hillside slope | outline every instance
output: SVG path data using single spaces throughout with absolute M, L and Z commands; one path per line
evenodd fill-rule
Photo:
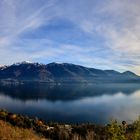
M 17 126 L 12 126 L 10 123 L 0 120 L 0 139 L 3 140 L 23 140 L 21 139 L 26 140 L 48 140 L 44 138 L 43 138 L 36 134 L 33 130 L 29 129 L 25 128 L 27 129 L 16 127 Z
M 44 64 L 35 63 L 21 62 L 23 63 L 12 64 L 14 65 L 0 67 L 0 79 L 13 80 L 29 81 L 48 82 L 95 82 L 93 83 L 100 82 L 140 82 L 140 77 L 135 74 L 132 72 L 128 71 L 121 73 L 114 70 L 102 70 L 93 68 L 89 68 L 78 65 L 66 63 L 58 64 L 60 63 L 51 63 L 46 65 Z

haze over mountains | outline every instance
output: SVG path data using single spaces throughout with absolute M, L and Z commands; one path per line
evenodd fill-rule
M 73 64 L 65 63 L 55 63 L 43 64 L 27 62 L 26 61 L 24 62 L 18 63 L 8 66 L 1 66 L 0 69 L 0 77 L 1 81 L 4 80 L 10 80 L 27 81 L 46 82 L 80 82 L 86 83 L 90 82 L 94 83 L 103 82 L 101 83 L 110 82 L 135 82 L 140 82 L 140 77 L 134 73 L 130 71 L 128 71 L 121 73 L 114 70 L 102 70 L 93 68 L 89 68 L 82 66 Z

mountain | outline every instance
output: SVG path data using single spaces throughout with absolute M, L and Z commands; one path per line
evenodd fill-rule
M 0 69 L 0 77 L 1 81 L 3 81 L 8 80 L 8 81 L 12 80 L 21 81 L 28 81 L 47 82 L 92 82 L 96 83 L 101 82 L 138 82 L 140 81 L 140 77 L 134 73 L 129 71 L 124 72 L 122 73 L 112 70 L 102 70 L 93 68 L 89 68 L 82 66 L 73 64 L 65 63 L 50 63 L 46 65 L 44 64 L 34 63 L 23 61 L 25 62 L 18 63 L 8 66 L 1 66 Z

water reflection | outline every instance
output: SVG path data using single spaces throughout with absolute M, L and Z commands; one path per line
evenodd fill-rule
M 112 85 L 114 86 L 107 85 L 103 85 L 99 87 L 98 85 L 84 85 L 74 86 L 64 86 L 64 91 L 61 86 L 57 86 L 50 87 L 49 91 L 47 86 L 44 88 L 48 90 L 38 90 L 33 90 L 39 88 L 37 87 L 29 88 L 30 89 L 28 92 L 28 88 L 16 88 L 11 87 L 7 88 L 1 87 L 0 98 L 0 108 L 5 108 L 10 111 L 18 113 L 26 114 L 32 116 L 37 116 L 48 121 L 53 121 L 73 123 L 91 122 L 98 123 L 106 123 L 109 119 L 113 117 L 120 120 L 125 120 L 130 121 L 137 118 L 140 113 L 140 94 L 139 85 L 132 84 L 126 85 Z M 56 99 L 54 97 L 56 93 Z
M 121 92 L 125 94 L 130 94 L 139 89 L 140 89 L 139 84 L 72 84 L 54 85 L 43 84 L 31 83 L 27 83 L 27 84 L 15 86 L 11 85 L 4 86 L 0 85 L 0 92 L 13 98 L 19 99 L 24 101 L 32 99 L 31 100 L 45 99 L 53 101 L 61 100 L 66 101 L 71 100 L 75 100 L 87 97 L 100 96 L 104 94 L 115 94 L 119 92 Z

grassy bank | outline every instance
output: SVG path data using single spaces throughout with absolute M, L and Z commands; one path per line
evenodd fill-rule
M 64 124 L 51 123 L 47 123 L 42 120 L 29 118 L 29 117 L 18 114 L 13 114 L 8 112 L 4 110 L 0 110 L 0 139 L 5 138 L 9 140 L 15 139 L 21 137 L 19 138 L 27 139 L 31 139 L 31 138 L 35 140 L 44 137 L 47 139 L 56 140 L 140 140 L 140 119 L 139 119 L 135 121 L 131 124 L 126 124 L 126 122 L 123 122 L 123 124 L 119 124 L 116 120 L 111 121 L 108 125 L 104 126 L 102 124 L 102 126 L 91 124 L 72 125 Z
M 31 129 L 20 128 L 12 125 L 9 123 L 2 120 L 0 120 L 0 140 L 45 140 L 45 138 L 44 138 L 41 136 L 40 136 L 37 134 Z

